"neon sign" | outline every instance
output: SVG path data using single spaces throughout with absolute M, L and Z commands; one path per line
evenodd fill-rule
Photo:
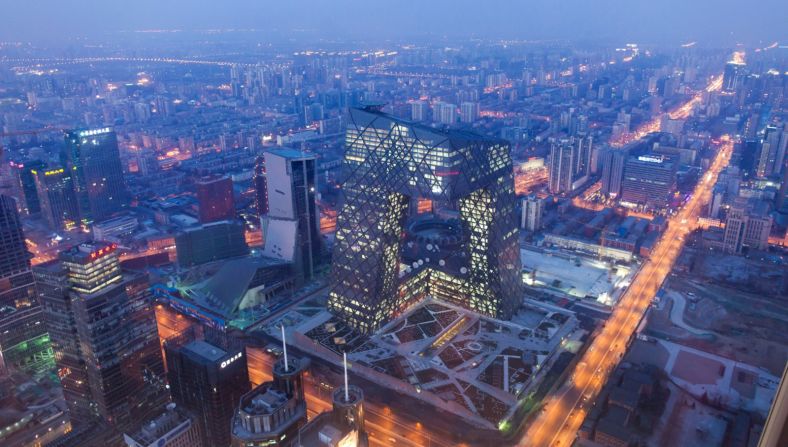
M 114 244 L 114 243 L 107 246 L 96 251 L 90 253 L 90 258 L 93 259 L 107 255 L 112 252 L 117 248 L 117 244 Z
M 231 357 L 221 362 L 220 366 L 223 370 L 225 368 L 237 360 L 242 357 L 243 352 L 238 352 L 238 353 Z
M 87 137 L 102 134 L 111 132 L 111 128 L 109 127 L 104 127 L 106 128 L 95 129 L 80 131 L 78 134 L 79 137 Z

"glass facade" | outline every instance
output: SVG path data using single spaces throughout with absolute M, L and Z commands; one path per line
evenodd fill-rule
M 63 164 L 73 173 L 74 185 L 79 205 L 80 215 L 83 220 L 90 222 L 98 220 L 103 220 L 126 205 L 127 195 L 123 174 L 116 133 L 110 128 L 86 129 L 68 131 L 65 135 L 66 150 L 63 159 Z
M 34 176 L 42 214 L 52 230 L 70 230 L 76 226 L 80 218 L 79 206 L 75 190 L 73 178 L 70 173 L 64 167 L 55 167 L 44 170 L 36 170 L 30 171 Z
M 507 142 L 461 131 L 442 131 L 395 118 L 372 108 L 351 110 L 343 166 L 346 177 L 344 185 L 345 201 L 339 215 L 334 249 L 329 308 L 354 328 L 365 333 L 374 332 L 411 301 L 431 292 L 430 287 L 412 279 L 425 269 L 446 272 L 434 282 L 429 273 L 421 275 L 427 283 L 453 288 L 454 301 L 470 309 L 498 318 L 509 318 L 521 300 L 520 263 L 512 163 Z M 458 221 L 461 238 L 453 254 L 446 255 L 452 262 L 442 264 L 426 255 L 407 265 L 401 262 L 406 240 L 406 226 L 418 215 L 419 205 L 428 199 L 436 216 L 452 216 Z
M 10 196 L 0 195 L 0 369 L 17 370 L 35 374 L 50 372 L 55 367 L 48 334 L 42 320 L 41 309 L 36 298 L 34 279 L 31 269 L 30 256 L 27 250 L 16 203 Z
M 165 341 L 164 345 L 166 354 L 169 384 L 174 402 L 194 414 L 202 437 L 209 446 L 229 447 L 231 423 L 235 409 L 242 395 L 249 391 L 249 384 L 246 357 L 241 349 L 224 349 L 212 343 L 197 338 L 191 330 Z
M 154 417 L 166 400 L 164 369 L 152 305 L 150 285 L 146 276 L 141 274 L 121 273 L 115 245 L 103 243 L 81 245 L 60 253 L 60 262 L 53 262 L 37 266 L 35 270 L 37 283 L 55 353 L 55 359 L 72 421 L 77 426 L 93 425 L 97 418 L 120 432 L 128 430 L 140 421 Z

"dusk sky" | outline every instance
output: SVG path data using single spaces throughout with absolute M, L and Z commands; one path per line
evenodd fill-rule
M 696 39 L 702 45 L 754 44 L 785 40 L 787 34 L 788 2 L 779 0 L 756 0 L 745 2 L 734 0 L 705 1 L 674 0 L 654 1 L 632 0 L 396 0 L 295 0 L 283 1 L 261 0 L 137 0 L 133 1 L 63 0 L 16 1 L 4 0 L 0 20 L 0 37 L 4 40 L 60 41 L 77 37 L 102 38 L 117 31 L 159 28 L 176 28 L 186 30 L 222 28 L 251 28 L 276 31 L 277 35 L 297 29 L 312 31 L 315 36 L 362 39 L 371 35 L 383 38 L 416 37 L 428 34 L 452 37 L 488 37 L 499 38 L 593 40 L 616 39 L 658 43 L 672 43 Z

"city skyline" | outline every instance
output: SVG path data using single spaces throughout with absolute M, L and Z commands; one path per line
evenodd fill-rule
M 129 5 L 81 0 L 62 2 L 49 0 L 32 4 L 7 5 L 5 19 L 0 21 L 0 38 L 77 45 L 84 38 L 101 40 L 109 36 L 161 31 L 256 30 L 271 41 L 322 39 L 328 42 L 335 39 L 372 40 L 423 38 L 430 39 L 459 38 L 588 41 L 638 41 L 649 44 L 677 44 L 695 42 L 702 46 L 733 45 L 737 43 L 766 46 L 775 41 L 784 42 L 788 34 L 781 26 L 788 7 L 778 0 L 759 0 L 744 7 L 736 0 L 690 2 L 664 0 L 657 5 L 643 1 L 609 0 L 590 2 L 580 0 L 519 2 L 512 0 L 495 0 L 481 4 L 470 0 L 433 0 L 426 2 L 407 0 L 394 5 L 378 1 L 344 0 L 330 1 L 304 0 L 282 3 L 235 0 L 225 3 L 179 0 L 165 3 L 141 0 Z M 41 26 L 31 27 L 16 18 L 34 14 Z M 87 12 L 92 19 L 92 27 L 86 28 L 78 25 Z M 701 25 L 696 18 L 702 15 L 707 18 Z
M 788 305 L 788 53 L 784 23 L 788 8 L 779 2 L 568 1 L 320 1 L 140 2 L 49 1 L 9 5 L 0 19 L 0 419 L 0 445 L 27 447 L 667 447 L 781 447 L 788 442 Z

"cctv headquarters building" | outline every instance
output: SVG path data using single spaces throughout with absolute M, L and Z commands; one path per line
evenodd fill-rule
M 345 200 L 339 214 L 333 256 L 329 309 L 357 331 L 368 334 L 377 330 L 410 305 L 429 296 L 455 304 L 494 318 L 509 319 L 519 306 L 522 297 L 521 266 L 516 218 L 512 162 L 507 142 L 464 131 L 436 129 L 396 118 L 373 106 L 350 110 L 343 167 Z

